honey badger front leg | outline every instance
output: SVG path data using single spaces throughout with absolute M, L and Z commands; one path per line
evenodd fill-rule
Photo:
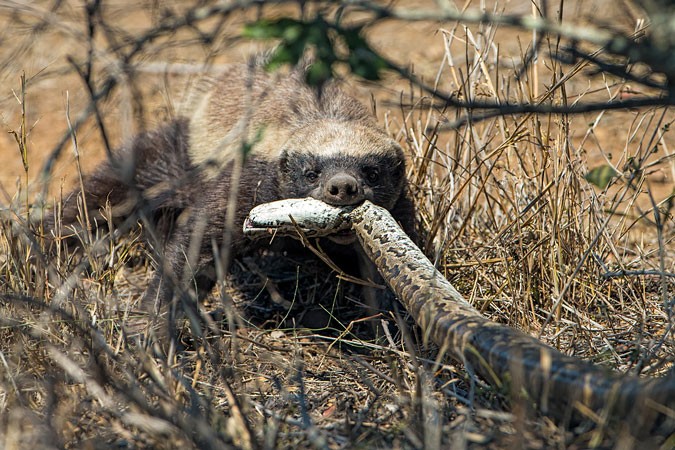
M 223 229 L 215 224 L 211 226 L 194 218 L 178 226 L 173 236 L 164 249 L 163 254 L 159 255 L 156 271 L 142 299 L 142 305 L 144 310 L 152 313 L 154 330 L 159 336 L 162 345 L 166 346 L 171 340 L 176 338 L 178 329 L 177 322 L 178 317 L 187 317 L 190 321 L 194 332 L 199 322 L 197 302 L 202 298 L 214 287 L 217 278 L 214 268 L 213 244 Z
M 345 240 L 350 236 L 345 234 L 351 227 L 349 212 L 353 207 L 334 206 L 312 198 L 290 199 L 266 204 L 253 208 L 244 223 L 243 232 L 249 238 L 262 241 L 269 239 L 270 235 L 297 237 L 299 233 L 308 238 L 324 238 L 335 234 Z M 329 241 L 323 243 L 333 251 L 328 251 L 329 256 L 338 256 L 339 263 L 337 269 L 352 267 L 351 274 L 371 283 L 362 287 L 362 299 L 368 314 L 373 315 L 390 309 L 393 298 L 390 291 L 385 288 L 384 283 L 376 267 L 358 243 L 339 245 Z M 395 211 L 401 210 L 405 213 L 410 213 L 411 209 L 410 200 L 403 195 L 396 204 Z M 401 223 L 413 234 L 413 214 L 404 214 L 400 217 L 409 217 L 408 221 Z
M 259 173 L 263 183 L 256 180 L 238 183 L 237 203 L 231 205 L 228 194 L 233 182 L 229 170 L 223 172 L 219 178 L 207 181 L 209 189 L 195 189 L 192 206 L 188 208 L 176 219 L 173 233 L 163 250 L 157 257 L 156 272 L 143 297 L 143 305 L 146 311 L 154 312 L 160 337 L 175 337 L 177 319 L 185 315 L 194 327 L 199 326 L 198 302 L 212 290 L 218 279 L 216 268 L 216 258 L 226 262 L 255 248 L 242 233 L 242 224 L 247 213 L 256 203 L 277 200 L 274 177 L 259 168 L 259 162 L 252 159 L 244 163 L 244 170 Z M 233 212 L 232 223 L 228 223 L 228 212 L 231 207 Z
M 360 278 L 372 284 L 370 285 L 364 285 L 362 289 L 362 299 L 365 306 L 366 310 L 369 315 L 374 315 L 391 310 L 391 297 L 388 290 L 385 285 L 383 280 L 376 267 L 368 257 L 360 246 L 357 246 L 356 251 L 359 273 Z

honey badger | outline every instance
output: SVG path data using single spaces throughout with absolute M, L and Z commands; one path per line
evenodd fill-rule
M 363 105 L 330 83 L 318 90 L 307 85 L 300 69 L 287 74 L 269 74 L 258 65 L 234 65 L 216 79 L 202 81 L 187 113 L 154 131 L 143 133 L 114 153 L 114 157 L 104 163 L 84 181 L 85 202 L 93 222 L 102 223 L 101 211 L 108 205 L 116 224 L 130 217 L 142 219 L 148 225 L 164 224 L 163 265 L 159 267 L 144 296 L 144 303 L 166 307 L 176 299 L 186 304 L 183 293 L 187 286 L 200 286 L 198 296 L 211 289 L 216 281 L 214 266 L 220 251 L 238 257 L 256 246 L 242 235 L 243 220 L 254 205 L 286 198 L 313 197 L 333 205 L 356 205 L 367 199 L 390 210 L 408 233 L 412 235 L 414 210 L 407 193 L 405 159 L 401 147 L 381 129 Z M 361 276 L 374 279 L 377 273 L 361 253 L 353 235 L 332 236 L 326 246 L 329 253 L 360 259 Z M 74 191 L 64 200 L 63 223 L 76 223 L 78 211 L 77 198 L 79 191 Z

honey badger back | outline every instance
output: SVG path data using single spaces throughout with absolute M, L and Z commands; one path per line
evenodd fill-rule
M 379 128 L 364 106 L 332 85 L 325 86 L 320 93 L 303 83 L 304 74 L 271 75 L 257 67 L 241 65 L 233 67 L 216 80 L 202 82 L 188 118 L 180 118 L 155 131 L 142 134 L 85 180 L 86 204 L 94 217 L 109 202 L 115 221 L 133 217 L 145 217 L 151 224 L 168 217 L 171 227 L 163 249 L 163 266 L 159 267 L 145 295 L 145 303 L 167 307 L 175 299 L 190 305 L 189 296 L 175 294 L 194 284 L 187 281 L 196 280 L 201 288 L 208 291 L 215 283 L 214 248 L 237 256 L 254 245 L 242 236 L 243 219 L 254 205 L 284 198 L 313 197 L 334 205 L 353 205 L 367 199 L 390 210 L 410 235 L 413 229 L 413 208 L 407 196 L 404 156 L 400 147 Z M 329 246 L 336 253 L 360 252 L 353 236 L 334 236 Z M 75 223 L 77 215 L 76 193 L 71 193 L 64 204 L 64 223 Z M 361 256 L 362 275 L 368 278 L 377 277 L 372 266 Z

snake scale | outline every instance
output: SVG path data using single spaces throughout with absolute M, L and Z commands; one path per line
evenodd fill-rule
M 471 306 L 401 229 L 388 211 L 367 201 L 349 212 L 312 199 L 282 201 L 258 206 L 252 210 L 244 227 L 244 232 L 253 237 L 269 236 L 269 232 L 287 235 L 297 235 L 298 229 L 316 236 L 326 235 L 351 225 L 366 253 L 377 267 L 380 273 L 422 330 L 425 340 L 434 342 L 443 354 L 447 354 L 512 398 L 524 399 L 544 413 L 561 420 L 577 420 L 585 417 L 608 418 L 610 422 L 629 425 L 632 434 L 655 434 L 666 436 L 675 434 L 675 376 L 645 379 L 616 373 L 575 357 L 567 356 L 522 332 L 487 319 Z

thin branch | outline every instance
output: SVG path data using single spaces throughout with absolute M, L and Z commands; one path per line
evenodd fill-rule
M 610 102 L 578 103 L 570 105 L 556 105 L 539 103 L 519 104 L 493 104 L 489 102 L 472 101 L 468 102 L 450 101 L 446 105 L 466 109 L 493 109 L 493 111 L 483 112 L 479 114 L 467 114 L 453 121 L 441 125 L 439 130 L 449 130 L 456 129 L 469 123 L 475 123 L 492 118 L 505 115 L 528 114 L 576 114 L 610 110 L 652 107 L 661 107 L 675 104 L 671 99 L 663 97 L 645 97 L 647 98 L 631 99 Z
M 602 277 L 608 279 L 613 278 L 635 276 L 651 276 L 668 277 L 675 278 L 675 273 L 665 272 L 658 270 L 637 270 L 633 271 L 625 270 L 620 270 L 616 271 L 609 271 L 601 274 Z
M 590 25 L 579 26 L 574 24 L 552 21 L 544 17 L 524 15 L 505 15 L 490 13 L 475 9 L 461 11 L 449 8 L 434 10 L 392 8 L 370 1 L 356 0 L 344 2 L 366 12 L 370 12 L 376 15 L 375 21 L 386 19 L 394 19 L 408 22 L 421 21 L 443 22 L 456 21 L 467 24 L 487 23 L 549 34 L 600 47 L 610 54 L 625 57 L 632 63 L 643 62 L 655 72 L 665 74 L 668 80 L 675 82 L 675 59 L 670 56 L 674 53 L 671 43 L 667 45 L 660 41 L 654 43 L 651 35 L 646 36 L 641 42 L 622 32 Z M 670 87 L 671 83 L 666 82 L 670 95 L 675 95 Z M 662 32 L 651 28 L 652 34 Z

